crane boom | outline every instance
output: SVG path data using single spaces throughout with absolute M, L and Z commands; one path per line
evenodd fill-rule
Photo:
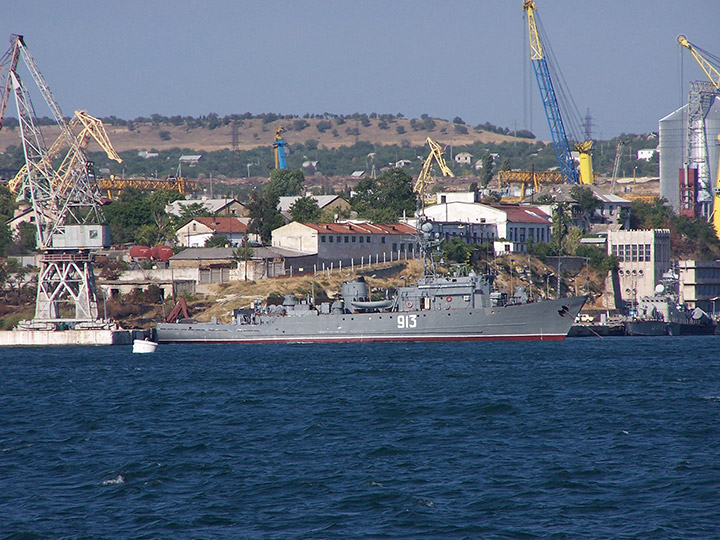
M 680 34 L 677 39 L 679 44 L 684 47 L 687 48 L 693 57 L 699 65 L 715 88 L 716 90 L 720 91 L 720 72 L 717 66 L 714 65 L 700 53 L 699 48 L 687 40 L 686 36 Z
M 447 165 L 444 158 L 442 146 L 428 137 L 426 141 L 430 148 L 430 152 L 427 157 L 420 172 L 412 190 L 419 196 L 423 209 L 428 188 L 433 184 L 432 173 L 433 162 L 437 163 L 443 175 L 446 176 L 454 177 L 453 173 Z
M 13 85 L 11 74 L 15 72 L 17 67 L 17 63 L 20 55 L 19 40 L 13 39 L 16 37 L 11 35 L 11 46 L 0 60 L 0 70 L 1 76 L 4 81 L 2 85 L 2 95 L 0 95 L 0 128 L 1 130 L 8 101 Z

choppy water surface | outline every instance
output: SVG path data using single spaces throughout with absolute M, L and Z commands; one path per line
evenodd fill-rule
M 133 355 L 130 348 L 0 349 L 0 539 L 83 538 L 184 538 L 708 538 L 720 535 L 720 380 L 719 337 L 572 339 L 561 343 L 161 346 L 155 355 Z

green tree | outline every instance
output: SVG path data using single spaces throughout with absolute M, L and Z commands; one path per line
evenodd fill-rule
M 254 254 L 253 249 L 248 243 L 246 239 L 244 239 L 243 244 L 239 246 L 233 250 L 233 261 L 242 261 L 251 260 Z
M 316 222 L 320 219 L 322 212 L 315 198 L 307 196 L 303 196 L 296 200 L 291 206 L 289 210 L 291 216 L 294 221 L 310 223 Z
M 480 179 L 482 187 L 487 187 L 492 179 L 493 175 L 494 160 L 490 152 L 486 152 L 481 159 L 482 166 Z
M 256 189 L 250 193 L 250 197 L 247 205 L 251 220 L 249 226 L 249 232 L 254 233 L 259 235 L 264 244 L 271 241 L 271 234 L 273 230 L 284 225 L 284 220 L 277 207 L 279 200 L 271 191 L 260 191 Z
M 448 241 L 442 243 L 441 247 L 444 260 L 465 264 L 469 262 L 473 251 L 472 247 L 462 240 L 458 238 L 453 238 Z
M 595 211 L 602 206 L 602 202 L 597 198 L 589 187 L 580 185 L 571 187 L 570 193 L 576 204 L 582 212 L 582 218 L 588 225 Z
M 555 204 L 553 209 L 552 220 L 553 225 L 552 226 L 553 237 L 552 242 L 554 249 L 558 255 L 562 255 L 563 239 L 569 223 L 570 219 L 567 204 L 562 202 Z
M 543 194 L 538 197 L 535 202 L 540 205 L 551 205 L 555 204 L 556 200 L 554 196 L 549 194 Z
M 162 241 L 159 228 L 153 223 L 145 224 L 140 226 L 135 235 L 135 241 L 142 245 L 153 246 L 158 244 Z
M 225 247 L 230 245 L 230 241 L 227 236 L 220 234 L 216 234 L 209 237 L 205 242 L 204 246 L 209 248 L 212 247 Z
M 577 249 L 580 245 L 580 241 L 582 237 L 582 230 L 578 227 L 574 226 L 570 226 L 567 232 L 562 239 L 562 252 L 569 254 L 575 253 Z
M 301 169 L 294 170 L 290 169 L 273 169 L 270 174 L 270 180 L 266 185 L 264 189 L 270 196 L 278 198 L 282 196 L 293 196 L 302 194 L 304 186 L 305 178 Z
M 31 252 L 37 250 L 37 228 L 33 223 L 25 222 L 18 225 L 18 235 L 19 237 L 18 242 L 23 252 Z
M 355 195 L 351 200 L 352 207 L 361 216 L 376 222 L 396 222 L 403 213 L 412 215 L 416 206 L 415 196 L 412 190 L 412 177 L 399 168 L 393 168 L 385 172 L 376 179 L 366 178 L 358 183 L 355 190 Z
M 7 186 L 0 186 L 0 216 L 5 216 L 6 220 L 13 217 L 16 204 L 15 203 L 15 197 Z
M 183 224 L 191 219 L 189 215 L 179 219 L 174 224 L 165 211 L 165 205 L 180 195 L 166 190 L 153 193 L 149 193 L 133 189 L 127 189 L 114 201 L 105 207 L 105 214 L 111 229 L 111 236 L 114 243 L 140 242 L 153 238 L 157 241 L 169 240 L 175 236 L 175 224 Z M 196 207 L 185 210 L 187 214 L 202 213 L 209 215 L 204 208 L 200 211 L 197 207 L 202 205 L 190 205 Z
M 180 209 L 180 217 L 182 222 L 186 223 L 194 218 L 199 217 L 211 217 L 212 213 L 201 203 L 192 203 L 187 205 L 182 205 Z

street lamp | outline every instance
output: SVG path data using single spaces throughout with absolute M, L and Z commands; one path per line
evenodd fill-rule
M 554 273 L 550 272 L 546 274 L 545 273 L 546 283 L 546 299 L 550 298 L 549 297 L 549 284 L 550 278 L 554 276 Z
M 510 268 L 511 278 L 510 282 L 511 296 L 513 295 L 513 275 L 514 259 L 510 258 L 511 263 Z

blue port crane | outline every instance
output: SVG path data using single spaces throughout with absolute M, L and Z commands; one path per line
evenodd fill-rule
M 523 7 L 527 15 L 531 61 L 539 88 L 542 102 L 547 119 L 560 169 L 564 183 L 571 184 L 593 184 L 592 163 L 591 159 L 592 141 L 586 141 L 574 145 L 580 156 L 580 175 L 578 175 L 572 155 L 557 96 L 537 27 L 535 17 L 535 2 L 531 0 L 524 0 Z
M 287 145 L 286 141 L 282 138 L 282 134 L 284 130 L 284 126 L 280 126 L 276 131 L 275 138 L 273 145 L 274 152 L 275 158 L 275 169 L 287 169 L 286 155 L 286 151 L 285 149 Z

